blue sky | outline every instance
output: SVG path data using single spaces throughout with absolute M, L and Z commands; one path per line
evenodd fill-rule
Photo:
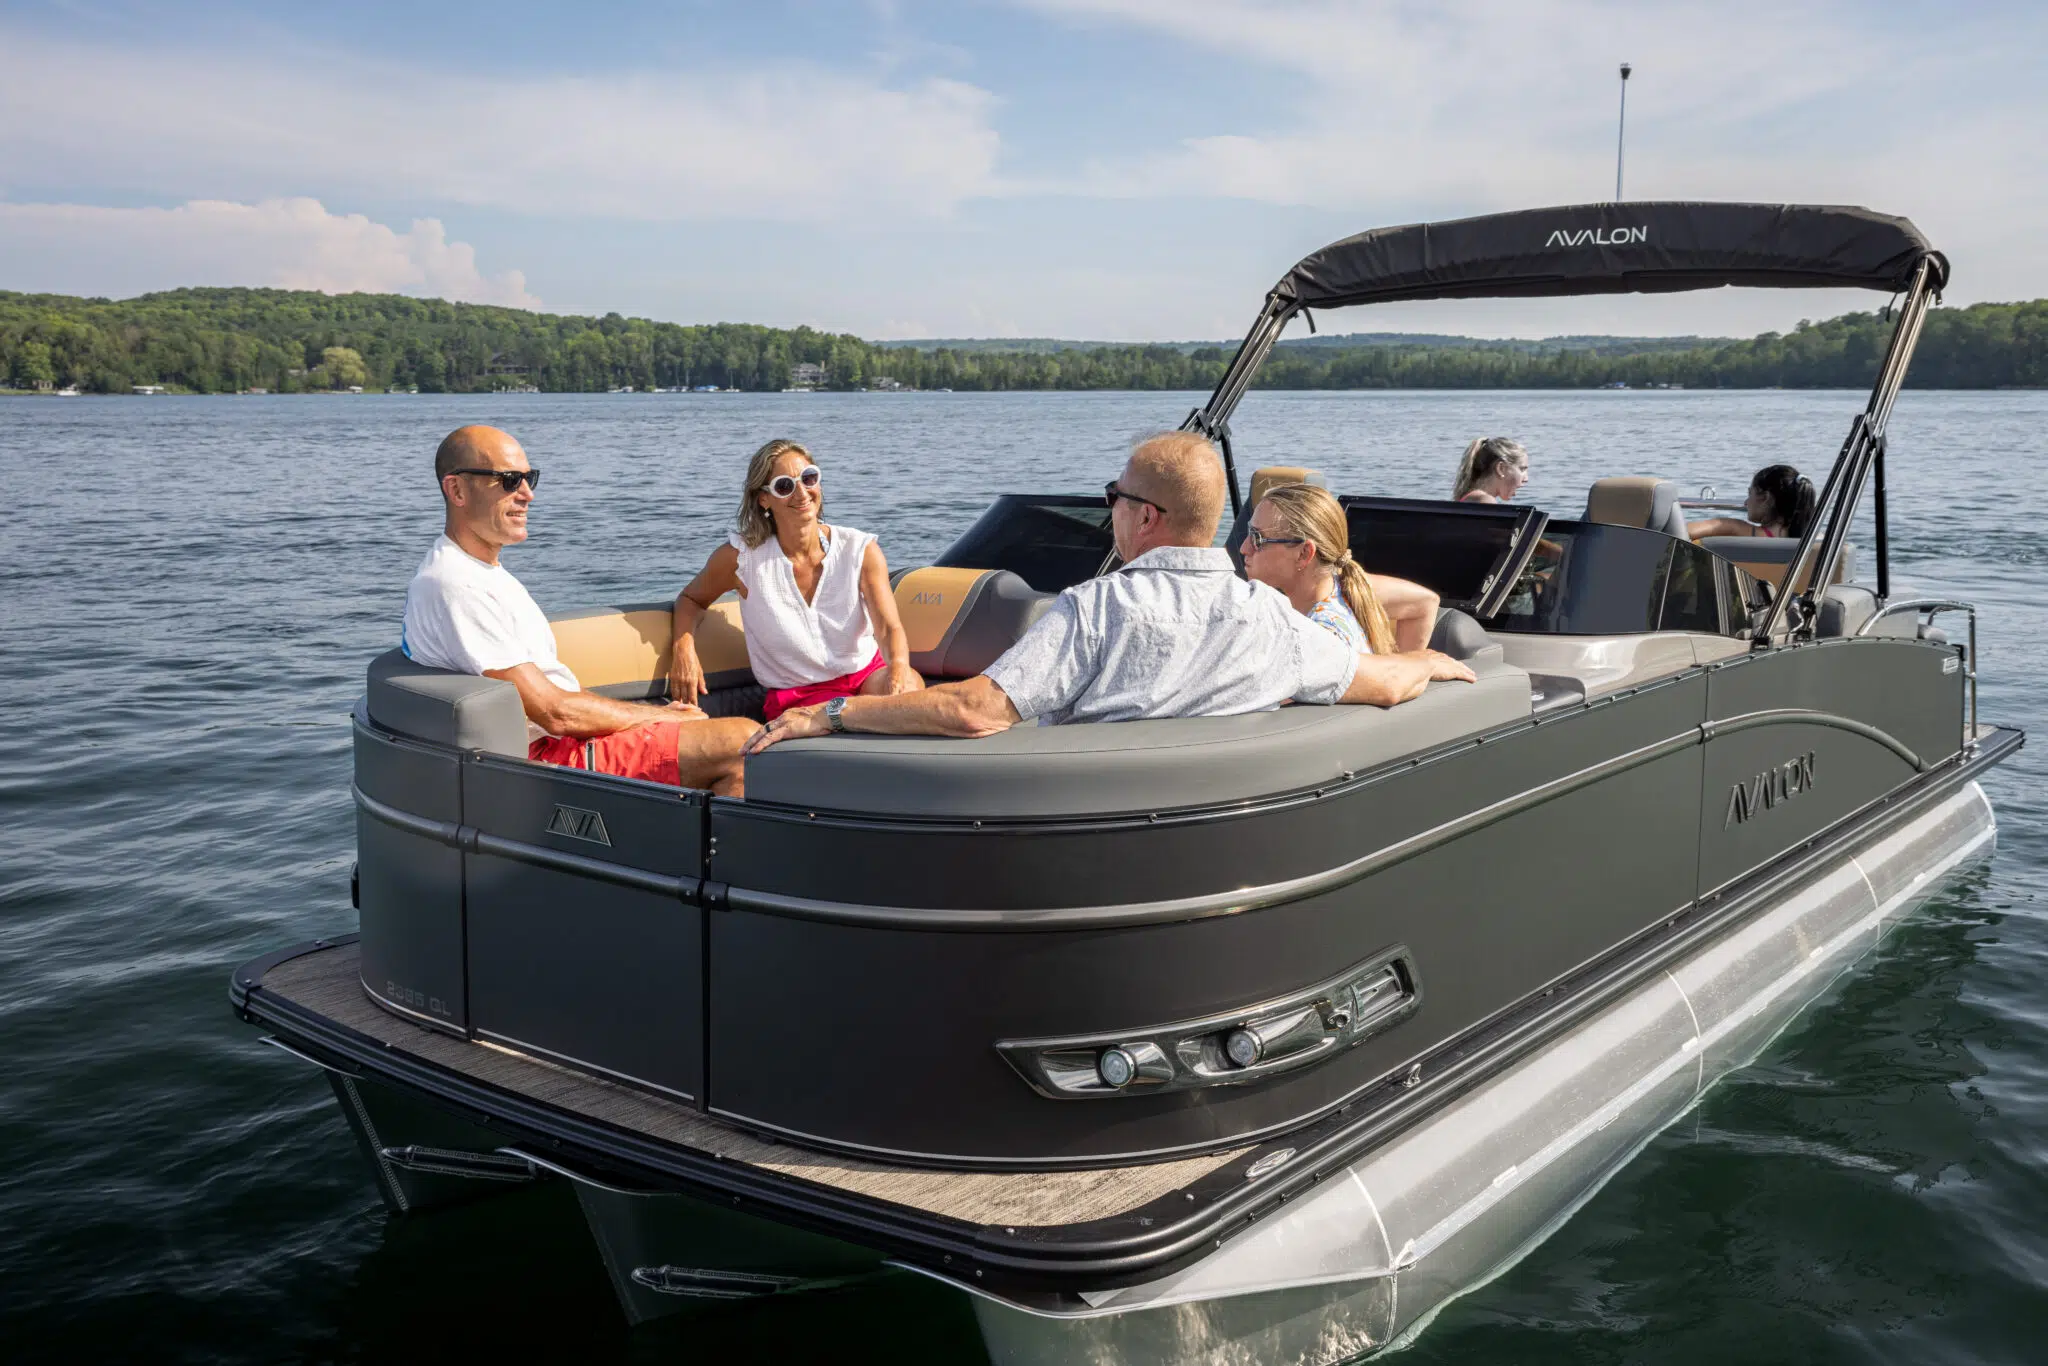
M 0 1 L 0 288 L 117 295 L 202 282 L 384 290 L 686 321 L 801 323 L 875 337 L 1040 335 L 1140 339 L 1236 336 L 1287 265 L 1327 241 L 1370 226 L 1611 195 L 1617 61 L 1630 62 L 1629 197 L 1842 201 L 1910 215 L 1955 261 L 1951 302 L 2047 296 L 2048 8 L 1867 3 L 1357 3 L 1328 0 L 1024 0 L 979 2 L 517 5 L 360 3 L 333 8 Z M 1342 315 L 1326 327 L 1525 336 L 1574 331 L 1745 333 L 1877 303 L 1854 294 L 1722 292 L 1691 296 L 1417 304 Z

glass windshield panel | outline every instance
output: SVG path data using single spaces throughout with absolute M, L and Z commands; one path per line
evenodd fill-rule
M 1436 591 L 1446 605 L 1468 610 L 1482 598 L 1494 567 L 1506 558 L 1522 514 L 1511 506 L 1353 496 L 1343 499 L 1352 554 L 1368 571 L 1408 579 Z
M 969 530 L 933 562 L 940 566 L 982 569 L 1005 569 L 1020 575 L 1034 590 L 1053 593 L 1095 577 L 1115 547 L 1109 525 L 1110 511 L 1100 496 L 1000 494 Z
M 1612 635 L 1643 633 L 1659 629 L 1666 577 L 1675 539 L 1646 529 L 1554 520 L 1547 527 L 1500 613 L 1487 623 L 1489 628 L 1517 632 Z

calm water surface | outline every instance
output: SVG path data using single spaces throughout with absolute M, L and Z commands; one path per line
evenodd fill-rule
M 454 1359 L 496 1349 L 515 1359 L 981 1361 L 970 1311 L 911 1276 L 790 1302 L 744 1306 L 627 1332 L 569 1193 L 546 1188 L 411 1222 L 387 1219 L 323 1081 L 230 1017 L 224 991 L 232 965 L 272 946 L 353 929 L 347 711 L 369 657 L 396 642 L 405 583 L 439 524 L 429 453 L 451 426 L 481 419 L 510 427 L 547 473 L 530 542 L 507 558 L 550 609 L 671 595 L 717 540 L 747 452 L 772 434 L 810 442 L 827 474 L 828 516 L 880 532 L 894 564 L 913 565 L 944 546 L 996 491 L 1099 489 L 1133 433 L 1177 423 L 1196 396 L 1096 394 L 0 400 L 0 473 L 9 505 L 0 563 L 0 1344 L 8 1361 Z M 1985 783 L 2002 820 L 1998 854 L 1953 885 L 1753 1067 L 1728 1079 L 1525 1261 L 1441 1314 L 1404 1362 L 2038 1362 L 2048 1357 L 2048 873 L 2037 742 Z M 1513 433 L 1535 453 L 1529 500 L 1571 516 L 1595 475 L 1652 471 L 1738 493 L 1755 466 L 1783 458 L 1820 473 L 1860 400 L 1849 394 L 1255 394 L 1237 420 L 1247 462 L 1317 465 L 1343 490 L 1439 496 L 1469 435 Z M 2034 728 L 2048 698 L 2042 464 L 2048 395 L 1907 393 L 1894 418 L 1895 575 L 1905 590 L 1971 598 L 1983 606 L 1984 716 Z

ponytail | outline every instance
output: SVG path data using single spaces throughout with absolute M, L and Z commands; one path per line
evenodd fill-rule
M 1398 652 L 1393 628 L 1371 585 L 1369 577 L 1347 549 L 1332 566 L 1343 598 L 1354 616 L 1364 628 L 1372 652 L 1377 655 L 1388 655 Z
M 1457 466 L 1451 498 L 1455 501 L 1462 500 L 1476 484 L 1479 477 L 1477 466 L 1479 456 L 1486 444 L 1485 438 L 1472 440 L 1465 449 Z
M 1315 546 L 1317 561 L 1331 569 L 1342 599 L 1365 632 L 1372 653 L 1384 655 L 1398 652 L 1392 624 L 1372 587 L 1368 576 L 1349 550 L 1347 519 L 1340 504 L 1327 490 L 1307 484 L 1291 484 L 1274 487 L 1261 498 L 1261 505 L 1272 505 L 1288 535 L 1301 537 Z

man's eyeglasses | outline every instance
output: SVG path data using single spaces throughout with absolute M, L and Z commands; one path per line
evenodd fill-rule
M 816 465 L 808 465 L 796 476 L 778 475 L 767 484 L 767 491 L 778 499 L 785 500 L 792 497 L 799 483 L 807 490 L 815 491 L 821 483 L 821 472 Z
M 1294 545 L 1305 544 L 1307 537 L 1285 537 L 1265 535 L 1255 528 L 1248 528 L 1246 538 L 1254 554 L 1268 545 Z
M 1121 489 L 1117 481 L 1113 480 L 1105 485 L 1105 503 L 1113 510 L 1118 499 L 1124 499 L 1153 508 L 1164 516 L 1167 511 L 1163 506 L 1153 501 Z
M 530 489 L 536 489 L 540 480 L 540 470 L 533 468 L 522 470 L 501 470 L 481 468 L 463 468 L 450 471 L 454 474 L 476 476 L 495 480 L 503 491 L 508 494 L 513 493 L 523 483 Z

